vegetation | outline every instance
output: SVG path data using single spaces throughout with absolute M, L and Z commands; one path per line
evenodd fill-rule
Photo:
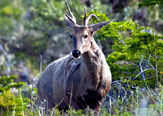
M 69 3 L 74 14 L 77 18 L 77 20 L 81 25 L 84 12 L 84 7 L 86 7 L 89 14 L 92 13 L 96 14 L 99 18 L 99 20 L 93 18 L 91 23 L 96 23 L 102 21 L 108 21 L 115 18 L 115 20 L 98 31 L 95 36 L 96 41 L 101 44 L 111 70 L 113 78 L 112 89 L 108 94 L 101 108 L 100 115 L 101 116 L 163 116 L 163 110 L 163 62 L 163 13 L 162 0 L 144 0 L 140 2 L 133 0 L 130 1 L 122 0 L 69 0 Z M 40 73 L 49 63 L 58 58 L 63 56 L 71 51 L 70 39 L 67 36 L 67 27 L 64 21 L 64 11 L 67 11 L 64 0 L 30 0 L 26 1 L 20 0 L 2 0 L 0 3 L 0 116 L 45 116 L 45 108 L 37 106 L 37 91 L 35 85 Z M 76 111 L 71 108 L 67 111 L 67 115 L 76 116 L 91 116 L 95 113 L 89 109 Z M 58 111 L 57 107 L 49 111 L 49 115 L 54 115 L 59 116 L 64 114 Z
M 20 82 L 16 83 L 14 81 L 15 78 L 16 80 L 17 76 L 11 76 L 7 77 L 3 76 L 4 77 L 0 77 L 0 113 L 1 111 L 0 115 L 4 116 L 11 115 L 18 115 L 16 116 L 24 114 L 27 110 L 27 107 L 29 103 L 29 98 L 26 97 L 21 95 L 21 89 L 20 89 L 23 85 L 25 83 Z

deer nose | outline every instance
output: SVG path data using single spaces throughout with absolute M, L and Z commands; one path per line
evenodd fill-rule
M 78 58 L 81 54 L 82 53 L 78 50 L 73 50 L 72 55 L 76 58 Z

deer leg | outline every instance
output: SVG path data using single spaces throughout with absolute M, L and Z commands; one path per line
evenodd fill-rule
M 98 101 L 98 103 L 95 108 L 94 111 L 95 116 L 98 116 L 100 107 L 101 105 L 101 101 Z

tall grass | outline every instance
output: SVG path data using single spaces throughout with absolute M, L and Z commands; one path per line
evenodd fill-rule
M 104 102 L 100 110 L 99 116 L 104 116 L 163 116 L 163 86 L 161 85 L 154 89 L 136 87 L 134 90 L 130 89 L 123 88 L 119 87 L 121 86 L 113 85 L 111 90 L 106 97 Z M 66 113 L 60 112 L 57 108 L 57 107 L 52 109 L 48 111 L 48 115 L 44 108 L 42 104 L 42 106 L 37 106 L 37 91 L 35 87 L 27 87 L 27 86 L 23 88 L 27 90 L 28 90 L 31 96 L 30 98 L 30 102 L 28 102 L 24 100 L 25 96 L 22 94 L 24 94 L 22 89 L 22 92 L 17 97 L 19 104 L 19 106 L 13 105 L 14 109 L 8 108 L 7 111 L 7 115 L 1 108 L 0 112 L 0 116 L 66 116 L 64 115 L 71 116 L 92 116 L 95 114 L 94 113 L 91 109 L 87 108 L 86 110 L 79 110 L 77 111 L 71 108 Z M 113 87 L 116 86 L 117 90 Z M 17 109 L 21 108 L 20 109 L 20 110 Z

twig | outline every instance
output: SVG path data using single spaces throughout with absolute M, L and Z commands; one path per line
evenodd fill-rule
M 150 62 L 150 56 L 149 56 L 148 60 L 143 59 L 145 60 L 143 61 L 146 61 L 152 68 L 154 70 L 158 72 L 159 72 Z
M 143 80 L 145 80 L 145 77 L 144 72 L 142 68 L 142 63 L 144 59 L 144 58 L 143 54 L 141 60 L 139 64 L 139 68 L 141 72 L 140 74 L 142 75 Z
M 40 55 L 40 74 L 42 71 L 42 55 Z
M 122 41 L 119 37 L 118 39 L 122 44 L 126 45 L 123 40 Z
M 155 70 L 151 68 L 147 69 L 145 69 L 141 71 L 141 72 L 136 75 L 134 79 L 136 79 L 139 75 L 148 70 Z

